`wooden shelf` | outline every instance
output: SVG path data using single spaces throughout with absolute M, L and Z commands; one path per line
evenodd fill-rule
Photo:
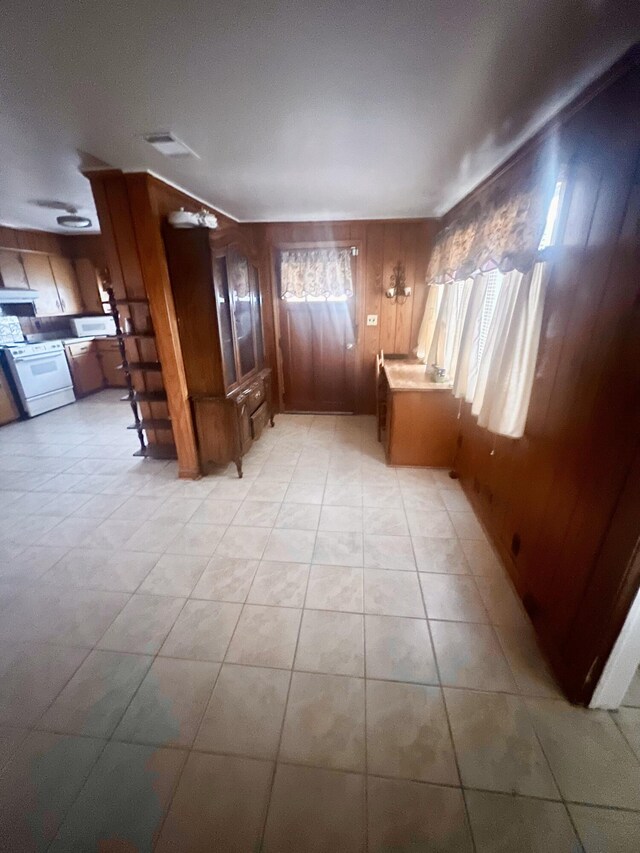
M 128 369 L 129 371 L 142 372 L 160 372 L 162 368 L 160 362 L 129 362 L 125 365 L 124 363 L 117 366 L 117 370 L 123 370 Z
M 168 430 L 172 428 L 172 421 L 168 418 L 150 418 L 146 419 L 142 419 L 139 424 L 132 424 L 127 427 L 128 430 L 137 430 L 140 428 L 146 431 L 149 430 Z
M 159 402 L 166 401 L 166 391 L 134 391 L 120 398 L 121 401 L 128 402 Z
M 168 460 L 177 458 L 177 454 L 175 446 L 172 444 L 156 444 L 154 445 L 147 445 L 144 450 L 140 449 L 133 454 L 134 457 L 138 457 L 147 458 Z

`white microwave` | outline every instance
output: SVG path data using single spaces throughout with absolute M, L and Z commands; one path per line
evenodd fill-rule
M 116 334 L 114 317 L 106 315 L 98 315 L 94 316 L 88 316 L 70 319 L 70 324 L 73 334 L 77 337 L 112 336 Z

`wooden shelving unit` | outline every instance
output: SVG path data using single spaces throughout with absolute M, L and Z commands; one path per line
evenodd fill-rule
M 146 440 L 145 433 L 160 431 L 168 432 L 172 430 L 171 418 L 167 417 L 144 416 L 139 409 L 140 404 L 166 403 L 167 398 L 165 390 L 135 388 L 133 374 L 144 377 L 145 373 L 161 374 L 161 365 L 159 361 L 141 360 L 139 354 L 137 360 L 129 361 L 126 342 L 133 341 L 155 340 L 155 333 L 151 330 L 138 331 L 134 329 L 124 330 L 121 321 L 119 306 L 139 305 L 148 305 L 148 300 L 141 298 L 116 299 L 113 288 L 108 287 L 109 302 L 114 320 L 121 359 L 121 363 L 118 368 L 125 373 L 127 392 L 120 400 L 129 403 L 135 422 L 126 428 L 137 431 L 140 449 L 132 455 L 139 457 L 158 459 L 177 459 L 175 444 L 171 443 Z

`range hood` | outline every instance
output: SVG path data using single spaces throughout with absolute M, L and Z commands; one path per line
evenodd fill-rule
M 15 304 L 34 303 L 39 295 L 39 291 L 25 288 L 8 288 L 0 287 L 0 304 Z

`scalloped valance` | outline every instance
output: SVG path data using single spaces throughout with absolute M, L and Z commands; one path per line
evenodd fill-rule
M 516 269 L 523 272 L 530 270 L 536 259 L 556 178 L 556 159 L 543 150 L 514 164 L 503 174 L 470 196 L 467 202 L 463 202 L 455 219 L 438 234 L 428 268 L 427 282 L 440 284 L 462 279 L 482 271 L 498 268 L 504 273 Z
M 351 266 L 351 249 L 327 248 L 282 251 L 280 261 L 280 294 L 283 299 L 291 298 L 304 299 L 308 297 L 331 300 L 348 298 L 353 295 L 353 286 Z

